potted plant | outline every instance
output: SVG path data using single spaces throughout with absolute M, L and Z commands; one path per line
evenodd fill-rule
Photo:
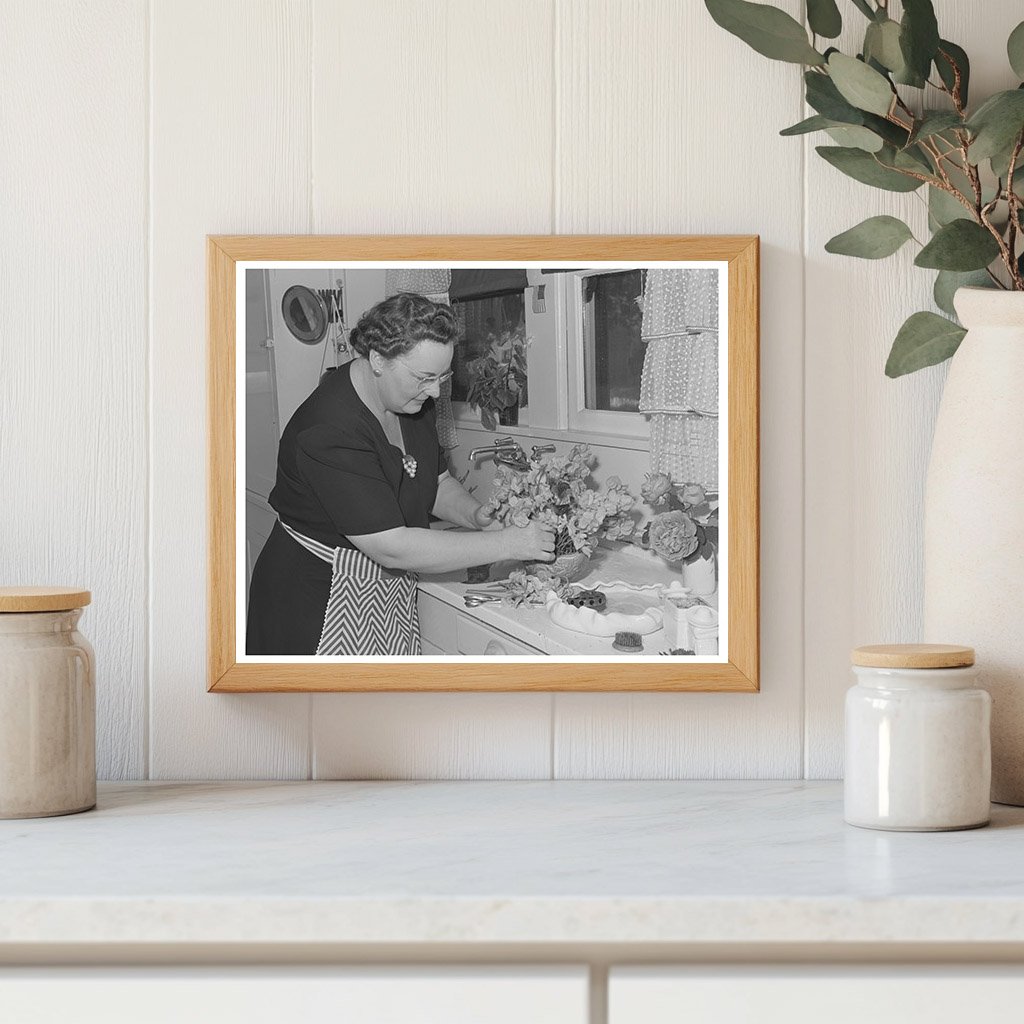
M 717 586 L 717 557 L 719 530 L 718 508 L 712 504 L 717 496 L 706 492 L 702 486 L 691 482 L 677 487 L 666 473 L 648 474 L 640 494 L 656 514 L 645 526 L 639 538 L 640 545 L 653 551 L 669 563 L 680 565 L 686 585 L 696 594 L 712 594 Z
M 819 155 L 850 179 L 891 192 L 926 192 L 929 236 L 915 256 L 915 265 L 936 272 L 933 293 L 937 309 L 913 313 L 898 331 L 885 370 L 893 378 L 952 358 L 936 425 L 925 493 L 923 633 L 930 639 L 968 637 L 986 667 L 984 682 L 993 695 L 993 800 L 1024 805 L 1024 696 L 1021 681 L 1024 664 L 1024 574 L 1019 570 L 1024 551 L 1024 453 L 1019 443 L 1024 431 L 1024 260 L 1020 249 L 1024 231 L 1024 87 L 1011 88 L 983 99 L 971 94 L 970 59 L 961 47 L 942 37 L 932 0 L 904 0 L 901 19 L 890 17 L 888 0 L 850 0 L 850 6 L 866 19 L 859 53 L 845 54 L 818 41 L 837 38 L 844 24 L 836 0 L 806 0 L 807 27 L 775 7 L 736 0 L 704 0 L 715 22 L 770 58 L 804 65 L 807 102 L 816 113 L 781 134 L 828 133 L 833 144 L 816 148 Z M 904 219 L 876 215 L 833 238 L 825 245 L 830 252 L 870 259 L 888 256 L 915 239 Z M 1024 22 L 1012 31 L 1004 52 L 1018 83 L 1024 78 Z M 935 108 L 926 108 L 920 91 L 930 83 L 942 98 Z
M 490 336 L 490 345 L 485 354 L 467 363 L 469 378 L 467 400 L 472 407 L 480 411 L 482 424 L 489 430 L 495 430 L 498 424 L 509 426 L 518 424 L 518 408 L 526 403 L 527 387 L 527 348 L 529 341 L 521 324 Z
M 484 507 L 491 516 L 504 524 L 525 527 L 531 520 L 543 523 L 555 531 L 555 561 L 551 563 L 531 563 L 527 569 L 558 576 L 568 581 L 579 578 L 586 573 L 586 564 L 600 537 L 625 540 L 632 536 L 635 525 L 630 513 L 636 499 L 618 477 L 610 477 L 602 490 L 592 487 L 592 469 L 597 459 L 587 445 L 577 445 L 566 455 L 548 455 L 523 471 L 504 466 L 498 466 L 491 495 Z

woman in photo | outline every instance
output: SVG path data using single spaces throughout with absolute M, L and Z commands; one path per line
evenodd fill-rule
M 246 651 L 252 655 L 415 655 L 421 652 L 416 605 L 416 573 L 439 573 L 504 559 L 551 560 L 554 550 L 553 533 L 541 525 L 502 528 L 484 513 L 480 503 L 449 474 L 445 453 L 438 443 L 434 405 L 442 384 L 449 378 L 457 327 L 451 308 L 414 293 L 398 293 L 367 311 L 350 334 L 350 344 L 358 357 L 328 374 L 290 419 L 280 440 L 276 482 L 268 500 L 280 517 L 255 564 L 250 585 Z M 428 529 L 430 514 L 474 532 L 447 532 Z

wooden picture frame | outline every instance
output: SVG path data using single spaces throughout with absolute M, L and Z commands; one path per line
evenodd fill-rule
M 757 691 L 759 675 L 759 238 L 755 236 L 247 236 L 208 236 L 209 418 L 209 690 L 219 692 L 420 691 Z M 728 333 L 727 341 L 728 477 L 726 512 L 728 519 L 728 658 L 718 663 L 680 663 L 672 657 L 593 661 L 450 659 L 443 662 L 407 659 L 313 663 L 249 662 L 237 654 L 236 486 L 236 417 L 238 368 L 236 305 L 238 263 L 253 261 L 422 262 L 443 261 L 629 261 L 641 266 L 660 261 L 719 261 L 727 267 Z

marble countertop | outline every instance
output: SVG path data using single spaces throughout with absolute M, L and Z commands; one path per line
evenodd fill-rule
M 992 827 L 971 832 L 907 834 L 864 831 L 843 824 L 841 784 L 803 782 L 252 782 L 101 784 L 97 811 L 61 818 L 0 821 L 0 948 L 37 943 L 393 943 L 615 943 L 1024 943 L 1024 809 L 994 806 Z

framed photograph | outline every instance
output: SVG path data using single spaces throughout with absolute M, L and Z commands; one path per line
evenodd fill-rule
M 552 690 L 756 691 L 759 653 L 759 249 L 757 236 L 210 236 L 208 240 L 210 455 L 209 687 L 217 691 Z

